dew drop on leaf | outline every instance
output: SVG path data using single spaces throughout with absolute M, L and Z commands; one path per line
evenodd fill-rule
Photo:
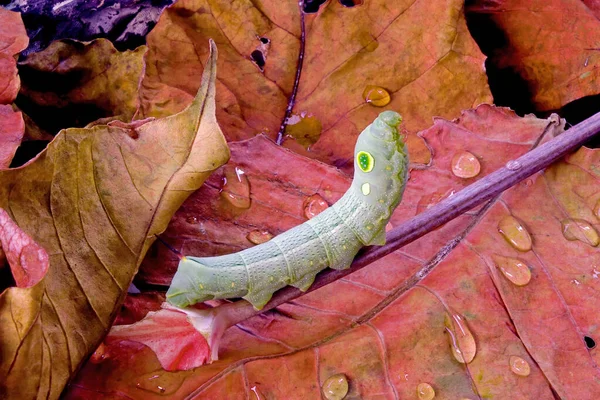
M 322 391 L 325 398 L 329 400 L 340 400 L 344 398 L 348 392 L 348 388 L 349 388 L 347 379 L 344 374 L 336 374 L 331 376 L 325 380 L 322 386 Z
M 523 252 L 531 250 L 532 246 L 532 240 L 529 233 L 519 220 L 509 214 L 501 219 L 498 224 L 498 230 L 510 245 L 516 249 Z
M 109 358 L 109 356 L 106 350 L 106 347 L 104 343 L 101 343 L 95 351 L 91 356 L 89 361 L 95 364 L 98 364 Z
M 224 169 L 223 184 L 221 190 L 221 197 L 236 208 L 246 209 L 250 207 L 251 202 L 250 195 L 250 186 L 249 181 L 244 172 L 239 167 L 235 167 L 231 165 L 226 165 Z
M 596 203 L 594 207 L 593 212 L 596 217 L 600 218 L 600 198 Z
M 451 162 L 451 166 L 452 172 L 455 176 L 462 178 L 472 178 L 476 176 L 480 173 L 481 167 L 480 163 L 476 156 L 471 153 L 466 151 L 463 151 L 455 154 Z
M 455 313 L 452 315 L 446 314 L 444 322 L 449 339 L 451 351 L 456 360 L 461 363 L 470 363 L 475 357 L 477 350 L 476 342 L 473 335 L 467 325 L 464 317 L 459 314 Z
M 530 367 L 527 361 L 526 361 L 520 357 L 516 356 L 511 356 L 509 359 L 510 368 L 512 372 L 520 376 L 525 376 L 523 377 L 529 376 L 530 372 Z
M 417 387 L 417 394 L 419 399 L 422 400 L 432 400 L 435 396 L 435 391 L 431 385 L 427 383 L 420 383 Z
M 363 97 L 366 102 L 374 106 L 379 107 L 384 107 L 390 103 L 391 99 L 389 92 L 385 89 L 379 86 L 367 85 L 363 92 Z
M 299 144 L 308 149 L 319 140 L 322 132 L 322 124 L 320 120 L 314 116 L 306 112 L 302 112 L 298 114 L 291 114 L 286 120 L 285 135 L 294 139 Z
M 501 272 L 509 281 L 518 286 L 523 286 L 528 284 L 531 279 L 531 271 L 526 263 L 516 258 L 493 255 L 493 259 L 496 265 Z
M 328 203 L 318 194 L 315 194 L 310 196 L 305 200 L 304 205 L 304 214 L 307 219 L 311 219 L 329 207 Z
M 261 244 L 266 242 L 273 238 L 273 236 L 269 231 L 265 230 L 255 230 L 250 232 L 247 236 L 247 238 L 251 243 L 256 244 Z
M 189 216 L 186 218 L 186 222 L 190 224 L 197 224 L 199 223 L 199 219 L 197 217 L 193 216 Z
M 591 246 L 595 247 L 600 244 L 600 236 L 594 227 L 587 221 L 579 219 L 568 219 L 563 221 L 562 222 L 562 232 L 565 238 L 570 241 L 578 240 Z

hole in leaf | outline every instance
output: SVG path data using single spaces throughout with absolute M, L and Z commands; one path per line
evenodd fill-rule
M 40 140 L 41 141 L 25 141 L 18 147 L 14 157 L 10 165 L 10 168 L 15 168 L 19 167 L 23 165 L 27 162 L 32 159 L 39 153 L 44 150 L 49 142 Z
M 494 99 L 494 104 L 498 106 L 506 106 L 512 108 L 517 114 L 522 115 L 535 112 L 535 107 L 532 101 L 532 94 L 525 79 L 513 67 L 503 67 L 497 62 L 498 54 L 510 51 L 510 43 L 504 32 L 493 20 L 491 16 L 483 13 L 469 12 L 469 5 L 473 4 L 475 0 L 466 0 L 465 5 L 465 13 L 468 29 L 482 52 L 488 57 L 485 62 L 485 66 L 488 79 L 488 83 Z
M 265 59 L 263 53 L 259 50 L 255 50 L 251 53 L 251 57 L 253 61 L 259 68 L 262 72 L 264 69 L 265 63 Z
M 269 44 L 270 43 L 270 39 L 269 39 L 265 37 L 260 37 L 259 39 L 261 43 L 265 44 Z
M 596 344 L 596 343 L 593 338 L 592 338 L 588 336 L 584 336 L 584 340 L 586 345 L 588 349 L 592 349 L 595 348 Z
M 363 4 L 363 1 L 361 0 L 339 0 L 340 4 L 345 7 L 351 8 L 355 6 L 359 6 Z
M 303 9 L 305 13 L 315 13 L 319 11 L 320 6 L 326 2 L 326 0 L 305 0 L 303 4 Z

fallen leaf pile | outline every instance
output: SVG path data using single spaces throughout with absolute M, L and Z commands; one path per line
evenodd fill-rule
M 359 133 L 383 110 L 400 111 L 412 164 L 406 192 L 387 229 L 394 228 L 557 135 L 570 135 L 564 110 L 598 95 L 598 8 L 591 1 L 555 0 L 550 2 L 428 1 L 287 1 L 277 2 L 180 0 L 164 12 L 142 48 L 119 51 L 107 40 L 54 42 L 44 50 L 15 60 L 28 41 L 18 13 L 0 10 L 0 168 L 0 277 L 8 276 L 0 296 L 0 398 L 65 398 L 338 399 L 379 398 L 402 399 L 596 399 L 600 394 L 597 344 L 600 324 L 600 152 L 584 147 L 480 206 L 363 269 L 276 308 L 224 329 L 218 301 L 209 302 L 185 314 L 164 306 L 164 295 L 180 260 L 155 235 L 184 255 L 209 256 L 232 253 L 261 243 L 309 219 L 336 202 L 351 184 L 353 146 Z M 21 168 L 8 168 L 25 131 L 27 139 L 53 138 L 47 148 Z M 495 101 L 538 115 L 525 115 L 491 104 Z

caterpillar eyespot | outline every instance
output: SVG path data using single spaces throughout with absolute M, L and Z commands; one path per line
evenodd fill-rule
M 366 245 L 385 245 L 385 228 L 394 210 L 401 200 L 407 180 L 408 168 L 408 158 L 404 142 L 398 133 L 401 116 L 394 111 L 384 111 L 358 137 L 355 149 L 353 182 L 347 192 L 333 205 L 313 218 L 260 245 L 232 254 L 215 257 L 182 257 L 167 294 L 167 301 L 180 308 L 211 299 L 243 297 L 257 309 L 261 309 L 270 299 L 274 292 L 290 284 L 304 292 L 311 286 L 317 273 L 326 268 L 344 269 L 349 267 L 360 248 Z
M 374 161 L 373 156 L 369 153 L 365 151 L 359 151 L 356 158 L 357 158 L 358 165 L 360 169 L 364 172 L 371 172 L 374 166 Z

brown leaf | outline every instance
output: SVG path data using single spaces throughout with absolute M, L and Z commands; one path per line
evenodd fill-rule
M 577 231 L 568 231 L 578 239 L 570 240 L 563 233 L 566 220 L 588 221 L 595 232 L 600 228 L 598 216 L 600 152 L 584 149 L 506 192 L 492 206 L 475 209 L 413 243 L 358 272 L 227 330 L 223 336 L 218 361 L 194 370 L 174 373 L 162 371 L 156 358 L 149 350 L 140 350 L 132 361 L 133 350 L 124 349 L 109 362 L 85 365 L 68 397 L 112 390 L 133 397 L 138 393 L 134 384 L 157 374 L 171 398 L 210 398 L 226 392 L 232 399 L 258 393 L 264 398 L 318 398 L 322 384 L 331 376 L 342 373 L 350 380 L 348 398 L 368 398 L 382 395 L 392 398 L 415 398 L 418 384 L 429 383 L 440 398 L 519 398 L 553 399 L 552 389 L 562 398 L 593 398 L 599 389 L 596 351 L 585 348 L 584 334 L 597 341 L 595 327 L 598 305 L 600 257 L 591 240 Z M 182 234 L 170 229 L 168 239 L 179 250 L 194 246 L 207 252 L 240 250 L 244 236 L 253 229 L 265 229 L 276 234 L 302 218 L 306 195 L 327 187 L 335 200 L 349 183 L 333 168 L 300 157 L 282 149 L 258 151 L 262 138 L 232 145 L 232 163 L 243 170 L 250 183 L 250 208 L 231 214 L 217 206 L 221 200 L 220 185 L 204 188 L 205 199 L 189 200 L 172 221 Z M 562 124 L 555 116 L 546 121 L 532 117 L 520 118 L 507 109 L 484 106 L 464 112 L 456 121 L 437 119 L 432 127 L 420 134 L 432 149 L 431 166 L 413 171 L 403 200 L 391 222 L 395 226 L 526 152 L 541 139 L 562 132 Z M 531 235 L 531 251 L 519 251 L 497 230 L 508 215 L 516 218 Z M 512 284 L 495 263 L 496 256 L 522 259 L 531 271 L 531 281 L 523 286 Z M 480 164 L 479 175 L 463 179 L 452 172 L 455 154 L 469 151 Z M 529 367 L 529 376 L 523 376 L 525 362 Z M 227 235 L 219 236 L 223 225 Z M 165 256 L 154 259 L 159 265 Z
M 507 38 L 491 53 L 489 62 L 500 70 L 519 77 L 524 81 L 537 111 L 556 110 L 570 102 L 583 97 L 600 93 L 600 73 L 596 67 L 600 55 L 598 45 L 600 38 L 599 8 L 597 2 L 576 0 L 535 0 L 524 3 L 518 0 L 498 1 L 477 0 L 471 2 L 465 11 L 485 30 L 487 40 L 493 35 Z
M 108 39 L 98 39 L 91 42 L 80 42 L 72 40 L 63 40 L 54 42 L 43 51 L 31 54 L 19 64 L 22 81 L 21 95 L 19 103 L 23 110 L 41 126 L 56 133 L 59 129 L 74 126 L 81 127 L 99 118 L 114 117 L 126 122 L 131 120 L 138 108 L 138 90 L 144 67 L 145 46 L 141 46 L 134 50 L 119 52 Z
M 14 223 L 6 211 L 0 208 L 0 242 L 9 264 L 16 283 L 17 287 L 22 288 L 29 288 L 35 285 L 46 275 L 49 265 L 49 257 L 45 250 L 34 241 Z
M 290 118 L 290 132 L 301 141 L 286 140 L 286 145 L 310 157 L 316 158 L 349 171 L 352 167 L 352 151 L 357 136 L 383 109 L 364 97 L 365 88 L 377 86 L 388 92 L 391 97 L 385 108 L 402 111 L 408 131 L 414 132 L 429 126 L 433 114 L 450 117 L 469 107 L 492 100 L 483 66 L 484 58 L 467 30 L 462 10 L 463 1 L 393 2 L 378 0 L 349 8 L 336 1 L 326 2 L 318 13 L 305 16 L 306 45 L 296 99 Z M 260 6 L 249 0 L 230 2 L 211 2 L 196 0 L 176 3 L 164 12 L 158 24 L 148 37 L 148 63 L 141 93 L 143 116 L 160 116 L 181 108 L 190 101 L 196 86 L 195 82 L 203 67 L 204 49 L 198 45 L 210 37 L 216 41 L 224 55 L 220 60 L 217 105 L 217 116 L 229 141 L 237 141 L 265 133 L 272 138 L 276 136 L 285 117 L 288 100 L 293 92 L 299 56 L 301 29 L 298 1 L 289 0 Z M 255 63 L 251 54 L 259 48 L 265 51 L 262 39 L 270 41 L 263 72 Z
M 140 262 L 156 235 L 164 230 L 173 213 L 190 194 L 198 188 L 213 170 L 228 160 L 229 152 L 214 115 L 216 48 L 211 41 L 211 53 L 199 92 L 191 106 L 179 114 L 149 122 L 138 128 L 139 138 L 131 138 L 127 129 L 103 126 L 86 129 L 69 129 L 61 132 L 42 154 L 24 168 L 0 171 L 0 205 L 21 228 L 47 251 L 50 257 L 50 267 L 45 277 L 35 286 L 29 289 L 11 288 L 0 294 L 0 377 L 0 396 L 4 398 L 58 398 L 69 377 L 96 347 L 109 328 Z
M 15 98 L 19 90 L 20 82 L 17 72 L 15 55 L 27 47 L 29 41 L 20 13 L 9 11 L 0 7 L 0 104 L 10 104 Z
M 4 169 L 9 167 L 17 149 L 21 143 L 25 129 L 23 117 L 21 112 L 15 112 L 10 105 L 0 105 L 0 169 Z

